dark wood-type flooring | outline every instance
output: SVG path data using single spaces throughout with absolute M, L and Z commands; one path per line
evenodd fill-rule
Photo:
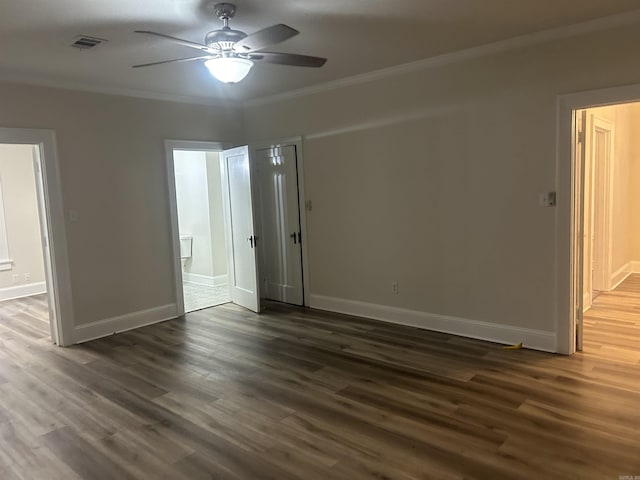
M 618 479 L 620 475 L 640 475 L 640 276 L 633 276 L 614 292 L 599 296 L 586 321 L 585 352 L 567 357 L 526 350 L 508 351 L 495 344 L 373 321 L 273 305 L 260 316 L 228 304 L 174 320 L 70 348 L 59 348 L 49 344 L 45 297 L 0 303 L 0 480 L 213 479 L 349 479 Z

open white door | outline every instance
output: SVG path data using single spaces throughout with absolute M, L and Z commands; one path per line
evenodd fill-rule
M 52 261 L 50 247 L 50 242 L 46 218 L 46 211 L 42 167 L 42 162 L 40 154 L 40 147 L 37 145 L 33 145 L 33 159 L 35 175 L 35 181 L 42 242 L 44 266 L 48 304 L 50 332 L 53 343 L 60 344 L 59 334 L 57 330 L 58 322 L 56 315 L 57 309 L 55 303 L 55 295 L 52 294 L 54 281 L 51 267 Z
M 574 208 L 573 216 L 574 226 L 574 269 L 573 273 L 574 281 L 575 315 L 575 328 L 576 350 L 583 351 L 583 328 L 585 277 L 585 221 L 585 199 L 586 133 L 586 120 L 587 114 L 585 110 L 575 111 L 574 154 L 574 171 L 573 186 Z
M 260 295 L 258 285 L 257 241 L 253 208 L 251 177 L 248 145 L 223 151 L 221 164 L 225 227 L 227 242 L 228 272 L 231 301 L 257 313 L 260 309 Z
M 263 276 L 263 296 L 268 299 L 298 305 L 304 305 L 303 287 L 302 244 L 301 224 L 299 205 L 298 178 L 296 147 L 292 145 L 286 145 L 257 150 L 255 160 L 257 164 L 261 219 L 261 272 Z

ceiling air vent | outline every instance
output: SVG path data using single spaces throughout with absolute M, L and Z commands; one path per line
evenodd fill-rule
M 79 35 L 81 36 L 76 37 L 71 45 L 73 47 L 81 49 L 89 49 L 107 41 L 108 40 L 83 35 Z

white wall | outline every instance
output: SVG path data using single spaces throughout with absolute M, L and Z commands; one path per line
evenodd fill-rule
M 78 222 L 66 224 L 72 293 L 76 327 L 86 327 L 77 337 L 87 338 L 108 333 L 110 325 L 94 325 L 99 321 L 140 312 L 137 322 L 153 321 L 155 309 L 162 307 L 162 312 L 169 312 L 176 301 L 175 283 L 171 253 L 171 240 L 164 144 L 164 139 L 237 142 L 241 135 L 241 118 L 234 108 L 213 107 L 19 85 L 0 82 L 0 125 L 7 127 L 38 128 L 52 129 L 56 131 L 64 209 L 78 211 Z
M 538 207 L 538 193 L 556 189 L 556 130 L 557 98 L 559 94 L 640 82 L 640 63 L 637 58 L 640 30 L 634 25 L 519 49 L 271 103 L 249 106 L 245 112 L 246 134 L 252 140 L 304 135 L 306 197 L 313 201 L 308 238 L 312 295 L 436 314 L 441 325 L 469 318 L 475 326 L 505 328 L 516 334 L 522 328 L 548 334 L 542 348 L 552 348 L 556 324 L 557 274 L 555 243 L 557 232 L 555 209 Z M 399 281 L 400 295 L 391 294 L 391 281 Z
M 2 202 L 4 209 L 9 256 L 14 262 L 10 270 L 0 271 L 0 289 L 12 288 L 45 281 L 44 266 L 33 157 L 33 147 L 26 145 L 12 145 L 0 144 L 0 182 L 2 186 Z M 14 275 L 19 277 L 14 283 Z M 45 291 L 44 286 L 39 291 Z
M 210 220 L 206 157 L 204 152 L 190 151 L 174 151 L 174 162 L 179 230 L 180 236 L 189 235 L 193 237 L 192 250 L 192 257 L 186 261 L 183 269 L 185 273 L 204 276 L 212 279 L 214 275 L 213 268 L 211 228 Z
M 193 247 L 192 258 L 187 260 L 183 269 L 187 281 L 222 284 L 226 283 L 227 265 L 222 199 L 222 190 L 219 157 L 218 153 L 195 151 L 174 151 L 174 163 L 179 229 L 180 235 L 191 235 L 193 239 Z
M 222 188 L 222 182 L 220 164 L 220 157 L 218 153 L 210 152 L 206 152 L 207 170 L 207 178 L 209 194 L 209 208 L 212 243 L 212 255 L 214 276 L 220 278 L 222 282 L 227 274 L 227 266 L 226 243 L 224 228 L 224 222 Z
M 640 244 L 640 220 L 638 216 L 640 212 L 640 197 L 636 192 L 640 179 L 640 168 L 638 168 L 640 149 L 640 137 L 636 134 L 638 125 L 635 124 L 640 120 L 640 103 L 635 103 L 587 109 L 587 114 L 611 121 L 614 125 L 614 146 L 613 150 L 611 206 L 612 214 L 611 222 L 612 236 L 612 263 L 611 268 L 614 279 L 613 286 L 617 283 L 621 274 L 629 273 L 632 269 L 629 262 L 640 261 L 640 256 L 636 257 L 636 245 Z

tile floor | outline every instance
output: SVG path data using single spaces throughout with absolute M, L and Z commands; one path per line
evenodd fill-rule
M 215 286 L 209 286 L 200 284 L 184 282 L 183 288 L 185 308 L 185 312 L 190 312 L 226 303 L 230 301 L 229 289 L 227 285 Z

